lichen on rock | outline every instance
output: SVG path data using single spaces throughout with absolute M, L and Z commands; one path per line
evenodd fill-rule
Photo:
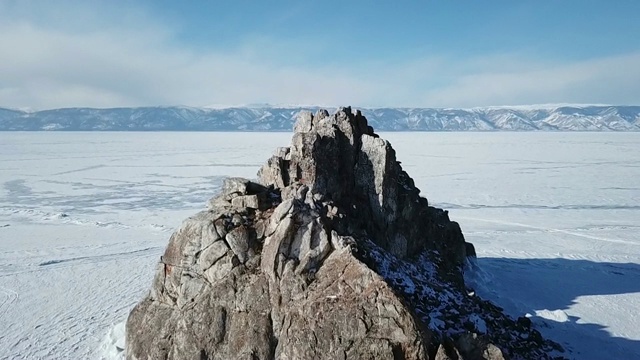
M 315 114 L 301 113 L 295 126 L 291 146 L 278 149 L 259 171 L 257 182 L 236 178 L 227 178 L 220 194 L 209 201 L 208 209 L 186 220 L 172 236 L 157 268 L 150 294 L 133 309 L 127 321 L 127 359 L 458 359 L 551 358 L 551 352 L 560 348 L 554 343 L 543 339 L 537 331 L 506 316 L 499 308 L 469 293 L 462 276 L 468 256 L 475 256 L 474 246 L 466 242 L 458 224 L 450 220 L 446 211 L 431 206 L 400 165 L 390 144 L 376 135 L 361 112 L 342 107 L 334 115 L 322 110 Z

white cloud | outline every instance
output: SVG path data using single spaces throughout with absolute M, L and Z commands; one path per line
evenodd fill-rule
M 368 87 L 356 80 L 341 77 L 338 70 L 319 69 L 311 70 L 280 66 L 241 54 L 211 52 L 198 55 L 185 48 L 168 45 L 168 41 L 143 35 L 131 30 L 85 33 L 71 33 L 41 29 L 31 24 L 0 24 L 0 48 L 11 50 L 0 53 L 0 104 L 6 106 L 44 108 L 67 106 L 92 106 L 96 107 L 169 104 L 203 105 L 211 103 L 280 102 L 305 103 L 335 103 L 364 101 Z M 350 92 L 359 87 L 360 91 Z
M 567 63 L 532 63 L 528 60 L 515 58 L 509 59 L 507 63 L 503 63 L 497 59 L 494 64 L 487 64 L 487 68 L 460 74 L 447 86 L 425 92 L 422 101 L 443 106 L 464 106 L 501 105 L 555 103 L 590 103 L 637 104 L 640 99 L 640 52 L 635 53 Z
M 348 63 L 331 62 L 331 52 L 326 45 L 313 52 L 314 44 L 293 44 L 285 39 L 254 39 L 228 50 L 194 49 L 175 41 L 172 27 L 156 24 L 139 10 L 111 13 L 107 9 L 79 8 L 79 16 L 66 20 L 63 12 L 29 14 L 29 6 L 10 6 L 0 2 L 0 30 L 0 106 L 13 107 L 47 108 L 77 106 L 103 107 L 153 105 L 192 105 L 260 103 L 378 106 L 444 106 L 449 107 L 566 102 L 637 103 L 640 87 L 640 52 L 577 62 L 557 62 L 538 60 L 523 54 L 499 54 L 460 59 L 443 55 L 391 63 L 383 59 L 358 58 Z M 327 57 L 327 66 L 320 61 L 304 62 L 313 57 Z M 295 61 L 287 61 L 289 50 Z M 121 13 L 129 14 L 123 19 Z

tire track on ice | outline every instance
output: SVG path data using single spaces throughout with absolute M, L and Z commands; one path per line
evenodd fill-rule
M 11 289 L 8 288 L 0 285 L 0 292 L 4 294 L 5 295 L 0 304 L 0 320 L 4 316 L 11 305 L 12 303 L 16 302 L 19 297 L 19 294 Z
M 155 246 L 129 251 L 105 254 L 101 255 L 75 257 L 64 259 L 55 259 L 43 261 L 33 265 L 37 267 L 24 270 L 4 273 L 0 274 L 0 277 L 3 277 L 21 274 L 46 271 L 63 268 L 87 264 L 95 264 L 104 262 L 121 260 L 132 257 L 135 258 L 141 257 L 160 256 L 165 246 Z
M 101 255 L 89 256 L 85 256 L 63 259 L 57 259 L 45 261 L 38 264 L 38 266 L 47 266 L 66 263 L 70 262 L 74 262 L 87 260 L 96 259 L 95 261 L 86 261 L 92 263 L 109 260 L 104 258 L 118 257 L 124 255 L 133 255 L 139 253 L 145 253 L 158 248 L 159 247 L 151 247 L 147 248 L 125 252 Z
M 520 227 L 538 230 L 550 233 L 560 233 L 588 239 L 608 242 L 621 244 L 632 245 L 640 246 L 640 243 L 635 242 L 616 239 L 605 238 L 586 234 L 579 233 L 568 230 L 559 229 L 535 226 L 521 223 L 487 219 L 472 217 L 458 216 L 455 218 L 459 219 L 470 220 L 497 224 L 504 225 L 519 226 Z

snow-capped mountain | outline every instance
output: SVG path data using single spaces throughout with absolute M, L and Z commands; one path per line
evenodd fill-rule
M 197 108 L 176 106 L 171 107 L 110 108 L 106 109 L 80 108 L 69 108 L 30 112 L 0 108 L 0 131 L 172 131 L 290 131 L 298 112 L 304 110 L 316 111 L 319 107 L 268 107 Z M 444 108 L 370 108 L 362 110 L 372 126 L 380 131 L 496 131 L 500 130 L 515 131 L 550 130 L 565 131 L 640 131 L 640 106 L 578 105 L 494 107 L 466 109 Z

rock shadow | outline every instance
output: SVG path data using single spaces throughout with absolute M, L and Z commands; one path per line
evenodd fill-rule
M 484 258 L 480 257 L 471 267 L 465 276 L 467 284 L 476 290 L 478 295 L 504 308 L 506 312 L 515 317 L 529 313 L 534 323 L 545 336 L 556 341 L 560 341 L 559 336 L 567 340 L 563 345 L 568 352 L 565 356 L 580 359 L 601 359 L 606 358 L 629 359 L 640 359 L 640 341 L 613 336 L 604 324 L 589 323 L 579 318 L 565 313 L 584 296 L 601 296 L 640 293 L 640 264 L 599 262 L 558 258 L 541 259 Z M 617 308 L 605 308 L 605 303 L 599 309 L 597 300 L 591 300 L 592 312 L 602 312 L 604 316 L 614 316 Z M 626 316 L 638 316 L 634 313 L 619 312 L 621 322 L 635 321 Z M 537 316 L 536 311 L 550 310 Z

